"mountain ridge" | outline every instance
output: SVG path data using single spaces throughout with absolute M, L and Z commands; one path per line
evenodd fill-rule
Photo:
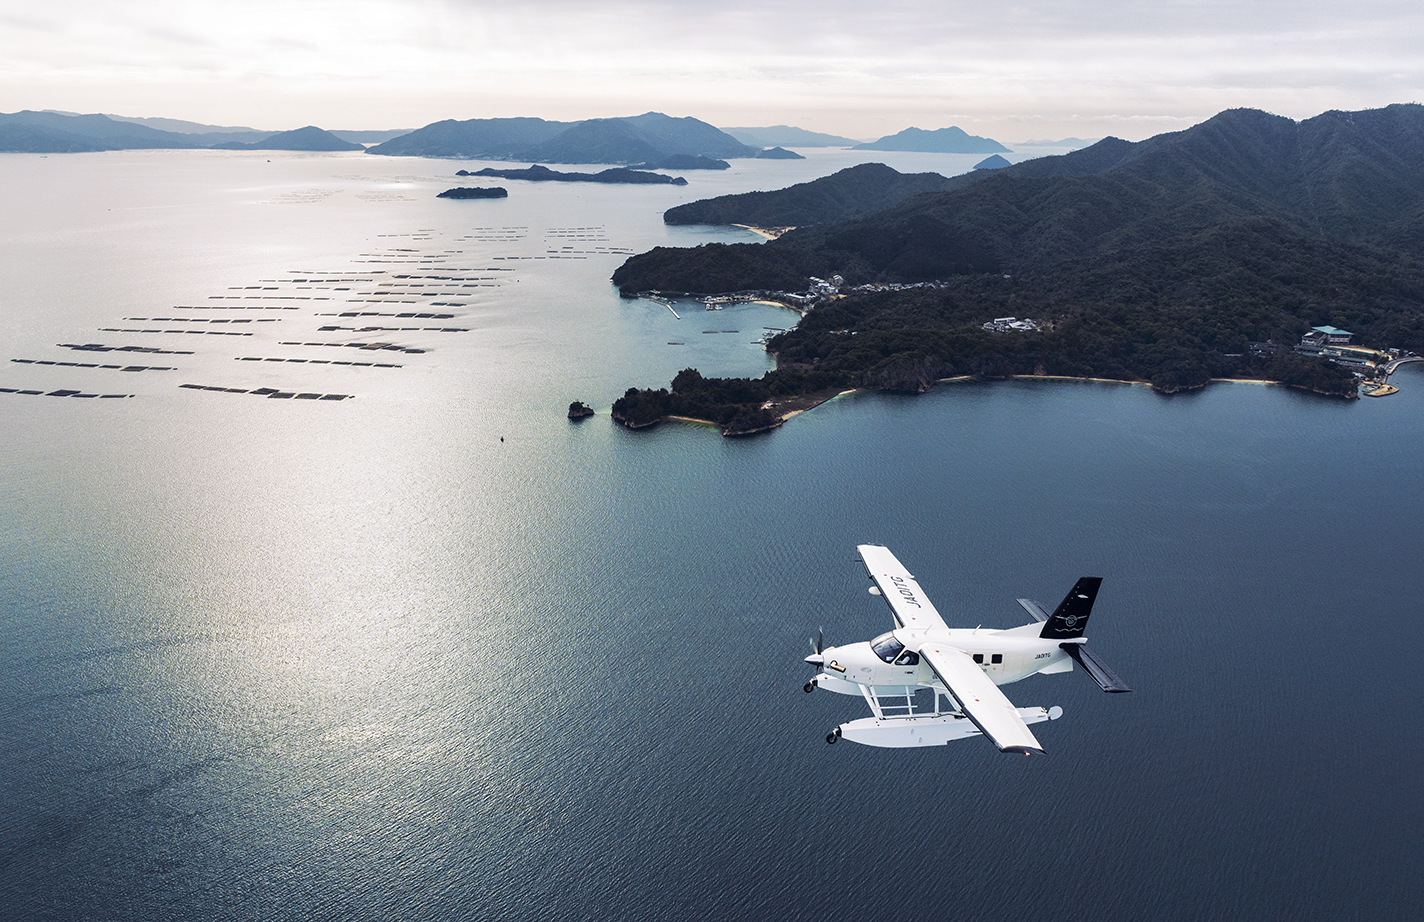
M 812 131 L 788 125 L 778 125 L 763 127 L 742 127 L 722 128 L 723 131 L 745 144 L 758 147 L 852 147 L 860 142 L 853 139 L 835 135 Z
M 629 259 L 613 276 L 624 290 L 696 291 L 699 276 L 724 285 L 701 292 L 787 287 L 784 280 L 839 275 L 855 283 L 918 283 L 919 288 L 856 291 L 813 308 L 794 329 L 772 340 L 778 368 L 759 381 L 738 384 L 749 400 L 861 385 L 920 391 L 942 376 L 1040 374 L 1146 381 L 1167 392 L 1203 386 L 1214 377 L 1258 377 L 1343 396 L 1355 396 L 1354 381 L 1344 369 L 1287 351 L 1312 326 L 1328 324 L 1356 333 L 1355 343 L 1424 352 L 1424 106 L 1399 104 L 1375 110 L 1328 112 L 1300 122 L 1252 109 L 1229 109 L 1194 127 L 1135 143 L 1109 137 L 1089 148 L 979 173 L 954 190 L 924 193 L 868 215 L 796 229 L 766 244 L 709 244 L 689 250 L 656 249 Z M 979 328 L 987 319 L 1009 315 L 1043 321 L 1039 333 L 996 335 Z M 637 409 L 642 396 L 626 394 L 620 412 L 649 415 L 694 399 L 673 394 Z M 700 384 L 697 399 L 728 420 L 752 404 L 731 405 Z M 1275 344 L 1253 354 L 1249 342 Z
M 664 212 L 664 223 L 671 225 L 706 224 L 739 224 L 763 227 L 801 226 L 845 219 L 879 210 L 924 192 L 941 191 L 956 187 L 958 183 L 937 173 L 903 174 L 884 164 L 866 163 L 849 167 L 831 175 L 776 191 L 733 194 L 682 204 Z
M 576 122 L 547 122 L 538 118 L 449 120 L 440 121 L 368 149 L 371 154 L 524 161 L 535 163 L 657 163 L 677 154 L 720 159 L 755 157 L 758 151 L 705 122 L 691 117 L 676 118 L 652 111 L 634 117 L 593 119 Z
M 1007 153 L 1011 150 L 993 139 L 971 135 L 954 125 L 943 129 L 927 130 L 910 127 L 895 134 L 882 137 L 875 141 L 857 144 L 850 149 L 864 150 L 941 153 Z
M 176 120 L 116 118 L 101 114 L 72 114 L 54 111 L 23 110 L 15 113 L 0 113 L 0 151 L 35 153 L 70 153 L 141 149 L 205 149 L 329 151 L 362 149 L 361 145 L 338 138 L 332 133 L 313 126 L 286 132 L 215 131 L 210 132 L 170 131 L 154 127 L 144 122 L 172 122 L 182 126 L 206 127 Z

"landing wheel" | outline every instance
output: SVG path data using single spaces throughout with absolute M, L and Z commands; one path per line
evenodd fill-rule
M 809 694 L 817 687 L 817 683 L 813 680 L 805 683 L 803 687 L 803 691 Z
M 841 731 L 839 727 L 834 729 L 834 730 L 827 734 L 826 740 L 828 744 L 835 744 L 841 735 Z

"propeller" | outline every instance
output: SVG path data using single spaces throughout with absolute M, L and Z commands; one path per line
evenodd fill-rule
M 815 638 L 809 641 L 813 653 L 804 660 L 814 665 L 820 665 L 823 661 L 824 642 L 823 629 L 818 628 L 818 632 Z
M 805 662 L 819 669 L 823 662 L 824 640 L 822 628 L 818 628 L 818 632 L 815 638 L 810 641 L 812 654 L 805 658 Z M 817 686 L 814 678 L 803 685 L 803 690 L 809 693 Z

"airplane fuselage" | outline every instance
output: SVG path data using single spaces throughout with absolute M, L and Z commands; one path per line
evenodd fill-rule
M 860 686 L 887 687 L 942 687 L 935 673 L 917 654 L 921 646 L 931 642 L 951 646 L 972 656 L 995 685 L 1006 685 L 1039 673 L 1071 672 L 1074 663 L 1056 640 L 1039 637 L 1041 625 L 1031 624 L 1007 630 L 973 629 L 922 629 L 900 628 L 873 640 L 824 649 L 821 673 L 815 684 L 824 689 L 850 695 L 862 695 Z

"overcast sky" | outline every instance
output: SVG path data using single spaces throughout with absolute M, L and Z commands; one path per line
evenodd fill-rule
M 695 0 L 96 0 L 4 0 L 0 8 L 0 112 L 42 108 L 164 117 L 275 130 L 314 124 L 328 128 L 413 128 L 444 118 L 531 116 L 565 120 L 660 111 L 728 126 L 792 125 L 854 137 L 878 137 L 912 125 L 928 129 L 953 125 L 1004 141 L 1112 134 L 1133 140 L 1197 123 L 1223 109 L 1245 105 L 1300 119 L 1331 109 L 1361 109 L 1424 99 L 1424 3 L 1374 0 L 1323 3 L 1312 0 L 1024 0 Z

